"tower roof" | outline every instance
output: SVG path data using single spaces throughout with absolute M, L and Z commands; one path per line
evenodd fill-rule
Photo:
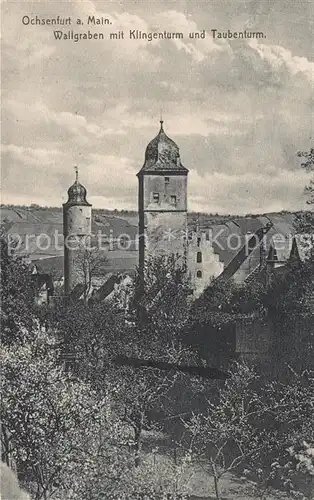
M 156 173 L 160 172 L 162 173 L 167 172 L 180 173 L 184 175 L 188 174 L 188 169 L 182 165 L 180 157 L 179 149 L 176 143 L 165 134 L 163 127 L 163 120 L 160 120 L 160 129 L 158 134 L 148 145 L 146 149 L 144 165 L 138 174 L 147 173 Z
M 75 182 L 69 188 L 67 192 L 68 192 L 68 199 L 66 203 L 63 205 L 80 205 L 91 206 L 91 204 L 87 202 L 86 198 L 87 194 L 87 190 L 86 189 L 83 185 L 79 183 L 78 178 L 78 171 L 77 167 L 75 167 L 76 177 Z

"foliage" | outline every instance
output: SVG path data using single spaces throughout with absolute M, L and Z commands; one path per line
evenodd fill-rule
M 3 443 L 6 452 L 13 454 L 18 466 L 20 477 L 36 499 L 47 498 L 56 492 L 60 498 L 84 500 L 113 499 L 165 498 L 170 493 L 179 498 L 179 465 L 173 462 L 167 464 L 167 473 L 157 468 L 143 444 L 146 431 L 166 430 L 166 422 L 178 422 L 187 430 L 183 440 L 174 425 L 167 428 L 177 448 L 190 442 L 182 462 L 190 458 L 202 464 L 206 461 L 213 473 L 218 499 L 220 479 L 229 471 L 247 473 L 263 491 L 270 485 L 286 489 L 289 493 L 309 495 L 313 466 L 313 378 L 311 374 L 294 375 L 288 384 L 273 381 L 265 383 L 248 365 L 236 365 L 226 383 L 206 383 L 179 373 L 150 367 L 136 368 L 117 364 L 116 357 L 120 355 L 137 359 L 163 361 L 176 364 L 204 362 L 195 355 L 196 326 L 209 323 L 217 334 L 237 316 L 272 313 L 278 317 L 291 311 L 310 311 L 313 288 L 313 262 L 309 260 L 301 265 L 289 264 L 287 274 L 267 287 L 255 281 L 239 286 L 231 282 L 216 282 L 193 307 L 190 302 L 190 285 L 176 259 L 157 258 L 150 263 L 145 276 L 145 295 L 139 294 L 140 274 L 136 276 L 131 305 L 131 315 L 126 318 L 114 299 L 111 303 L 57 303 L 46 311 L 45 323 L 49 333 L 37 327 L 36 311 L 33 306 L 32 283 L 24 262 L 6 252 L 1 267 L 5 337 L 1 352 L 4 395 L 1 410 L 5 430 Z M 73 356 L 72 370 L 66 371 L 62 364 L 65 351 Z M 193 335 L 193 344 L 187 345 L 183 333 L 189 328 Z
M 235 354 L 235 330 L 237 322 L 242 319 L 247 317 L 254 318 L 267 316 L 267 309 L 265 305 L 265 296 L 266 292 L 265 287 L 261 282 L 255 280 L 239 284 L 235 283 L 231 280 L 218 280 L 212 283 L 192 306 L 189 313 L 189 320 L 185 328 L 185 342 L 190 345 L 193 345 L 194 350 L 198 349 L 198 354 L 201 358 L 205 358 L 210 365 L 219 367 L 226 366 Z
M 207 410 L 203 413 L 194 414 L 191 420 L 187 421 L 185 425 L 190 435 L 190 449 L 192 454 L 210 466 L 213 476 L 216 496 L 217 500 L 221 499 L 219 488 L 220 480 L 224 474 L 237 469 L 240 465 L 251 460 L 258 455 L 262 446 L 256 431 L 255 423 L 260 414 L 261 406 L 254 384 L 257 380 L 257 376 L 254 371 L 245 365 L 236 365 L 231 377 L 218 392 L 217 401 L 207 400 Z
M 219 482 L 224 473 L 232 470 L 244 474 L 256 483 L 260 494 L 265 495 L 273 487 L 286 491 L 293 498 L 311 498 L 314 486 L 313 475 L 313 455 L 314 429 L 313 425 L 314 403 L 314 373 L 299 374 L 294 372 L 289 382 L 265 381 L 250 368 L 242 364 L 237 364 L 232 371 L 231 378 L 218 390 L 217 399 L 208 399 L 206 410 L 195 414 L 184 422 L 190 438 L 190 452 L 193 460 L 201 461 L 211 467 L 215 485 L 216 499 L 220 499 Z
M 245 282 L 240 284 L 236 284 L 231 280 L 218 280 L 208 287 L 203 295 L 195 304 L 193 308 L 190 320 L 195 323 L 201 324 L 203 323 L 218 327 L 233 321 L 235 316 L 256 313 L 265 314 L 265 309 L 263 299 L 265 292 L 265 287 L 258 281 Z
M 311 464 L 311 445 L 314 441 L 313 413 L 314 409 L 314 373 L 308 372 L 300 373 L 292 372 L 288 384 L 277 381 L 271 381 L 260 390 L 260 398 L 264 407 L 259 426 L 268 432 L 263 438 L 266 445 L 260 458 L 256 468 L 259 474 L 258 482 L 266 488 L 272 484 L 285 490 L 294 498 L 311 498 L 314 486 Z
M 20 481 L 36 500 L 54 497 L 77 500 L 109 498 L 114 499 L 128 498 L 141 499 L 144 494 L 151 499 L 164 498 L 171 493 L 173 499 L 177 499 L 178 470 L 174 467 L 162 471 L 143 453 L 139 464 L 136 444 L 132 430 L 135 420 L 126 418 L 121 409 L 137 403 L 130 394 L 127 401 L 125 381 L 130 374 L 106 369 L 106 375 L 103 379 L 104 388 L 101 392 L 64 369 L 60 362 L 62 355 L 62 345 L 51 335 L 39 330 L 32 337 L 32 342 L 11 346 L 2 346 L 1 359 L 4 396 L 1 403 L 1 415 L 7 439 L 4 443 L 17 465 Z M 143 382 L 132 395 L 137 397 L 144 390 L 147 394 L 141 394 L 142 400 L 146 405 L 156 394 L 154 383 L 148 387 L 146 375 Z
M 133 326 L 128 332 L 132 339 L 131 343 L 135 346 L 135 356 L 145 359 L 173 363 L 189 363 L 194 358 L 190 349 L 182 344 L 182 330 L 187 321 L 189 312 L 189 297 L 191 290 L 184 268 L 176 255 L 168 256 L 161 255 L 149 259 L 146 263 L 143 276 L 138 270 L 135 280 L 134 294 L 131 300 L 131 309 L 135 311 Z M 160 416 L 169 410 L 169 402 L 174 396 L 176 385 L 180 377 L 175 370 L 171 372 L 148 368 L 137 370 L 124 369 L 125 392 L 121 395 L 125 405 L 125 419 L 133 427 L 137 456 L 139 453 L 141 436 L 143 429 L 156 427 L 149 416 L 157 412 Z
M 54 330 L 63 344 L 66 351 L 76 360 L 78 376 L 83 380 L 92 384 L 95 389 L 102 392 L 109 365 L 114 357 L 119 353 L 119 349 L 125 347 L 127 352 L 127 343 L 124 339 L 124 333 L 126 328 L 123 314 L 115 309 L 111 304 L 103 303 L 93 303 L 89 304 L 79 301 L 69 303 L 59 302 L 54 309 L 50 309 L 50 313 L 48 317 L 48 321 L 50 328 Z
M 314 215 L 313 211 L 297 214 L 295 224 L 298 232 L 313 233 L 314 231 Z M 307 172 L 312 173 L 314 172 L 314 148 L 312 148 L 308 151 L 304 151 L 298 152 L 298 156 L 302 159 L 301 167 L 305 169 Z M 309 182 L 309 184 L 304 188 L 304 193 L 307 198 L 307 202 L 310 206 L 314 204 L 314 177 Z
M 294 225 L 298 233 L 312 234 L 314 231 L 314 212 L 312 211 L 306 211 L 302 212 L 296 213 Z
M 237 317 L 249 315 L 254 315 L 265 316 L 281 295 L 284 296 L 287 292 L 291 281 L 302 282 L 304 277 L 306 276 L 313 265 L 309 264 L 299 266 L 299 263 L 288 263 L 286 268 L 288 272 L 273 280 L 270 284 L 266 285 L 260 281 L 254 280 L 237 284 L 230 280 L 213 282 L 215 283 L 207 289 L 202 300 L 197 303 L 195 308 L 196 314 L 192 317 L 216 326 L 220 326 L 225 323 L 232 321 Z
M 314 170 L 314 148 L 312 148 L 308 151 L 299 152 L 298 155 L 299 157 L 303 158 L 303 162 L 301 163 L 301 167 L 305 169 L 305 170 L 309 172 L 313 172 Z M 305 194 L 306 194 L 308 198 L 307 203 L 309 204 L 313 204 L 314 202 L 314 179 L 311 179 L 308 185 L 305 189 Z
M 175 338 L 181 330 L 188 318 L 189 308 L 189 301 L 191 293 L 191 285 L 185 271 L 185 267 L 179 257 L 175 255 L 165 256 L 161 254 L 146 260 L 143 274 L 138 268 L 134 282 L 134 291 L 133 300 L 131 300 L 131 306 L 136 314 L 138 327 L 146 330 L 150 327 L 152 332 L 156 332 L 163 337 L 164 341 L 168 342 Z
M 31 330 L 34 324 L 35 318 L 34 304 L 35 286 L 32 281 L 28 266 L 22 258 L 15 255 L 14 250 L 14 243 L 5 232 L 1 230 L 0 239 L 0 250 L 1 254 L 0 265 L 0 284 L 1 306 L 1 337 L 3 343 L 9 344 L 22 339 L 24 329 Z
M 271 281 L 264 298 L 265 307 L 275 316 L 279 319 L 286 315 L 312 311 L 312 299 L 314 292 L 314 261 L 311 257 L 303 262 L 287 262 L 285 269 L 286 273 L 278 274 L 276 278 Z
M 304 159 L 302 163 L 301 162 L 301 167 L 306 169 L 308 171 L 312 171 L 314 168 L 314 148 L 312 148 L 308 151 L 297 152 L 299 157 Z
M 103 478 L 107 476 L 107 483 L 102 486 L 114 489 L 117 478 L 122 475 L 124 465 L 127 461 L 124 456 L 123 449 L 128 439 L 118 422 L 110 413 L 109 397 L 100 399 L 91 387 L 65 373 L 60 363 L 60 351 L 55 341 L 39 330 L 32 343 L 11 347 L 2 348 L 1 359 L 4 396 L 1 403 L 1 415 L 3 424 L 10 441 L 10 448 L 20 473 L 27 482 L 28 487 L 36 500 L 49 498 L 55 490 L 66 489 L 69 498 L 82 498 L 77 496 L 78 492 L 82 494 L 82 477 L 84 477 L 84 487 L 89 489 L 89 482 L 94 482 L 94 475 L 101 473 Z M 86 476 L 86 468 L 91 476 Z
M 78 276 L 79 282 L 84 285 L 84 299 L 87 300 L 90 294 L 92 286 L 93 279 L 102 274 L 104 265 L 107 261 L 107 259 L 97 246 L 92 246 L 90 241 L 87 245 L 85 241 L 79 248 L 77 253 L 75 257 L 75 268 Z
M 133 432 L 135 462 L 139 465 L 142 433 L 146 429 L 155 429 L 156 425 L 151 418 L 152 414 L 157 411 L 162 412 L 173 391 L 178 375 L 175 371 L 163 371 L 151 367 L 137 368 L 117 365 L 114 360 L 119 356 L 131 357 L 137 359 L 161 361 L 172 363 L 188 362 L 191 356 L 190 350 L 183 346 L 179 334 L 187 313 L 186 288 L 183 273 L 175 266 L 173 261 L 166 267 L 159 266 L 160 262 L 155 261 L 154 271 L 147 283 L 145 296 L 146 322 L 134 314 L 131 322 L 126 320 L 124 314 L 115 303 L 74 303 L 53 311 L 50 323 L 58 333 L 60 339 L 65 339 L 67 351 L 74 356 L 74 370 L 82 379 L 91 384 L 101 395 L 108 386 L 113 387 L 116 380 L 122 381 L 115 390 L 114 399 L 115 411 Z M 131 310 L 138 306 L 135 301 L 137 291 L 135 286 L 133 294 Z M 135 283 L 139 282 L 139 277 L 135 277 Z
M 296 469 L 301 471 L 314 477 L 314 449 L 312 445 L 304 441 L 299 446 L 297 450 L 293 446 L 290 448 L 288 450 L 291 456 L 295 459 L 297 463 L 296 465 Z

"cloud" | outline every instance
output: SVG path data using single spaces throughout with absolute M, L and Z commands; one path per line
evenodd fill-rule
M 39 16 L 71 16 L 74 22 L 78 16 L 86 22 L 88 16 L 109 17 L 114 24 L 98 28 L 107 35 L 104 41 L 59 42 L 54 39 L 51 27 L 29 27 L 21 25 L 21 12 L 28 13 L 24 3 L 12 2 L 3 5 L 3 142 L 7 148 L 3 157 L 4 189 L 12 198 L 29 200 L 50 199 L 49 204 L 60 204 L 73 177 L 73 165 L 78 164 L 90 198 L 106 205 L 136 208 L 137 200 L 136 172 L 141 168 L 146 145 L 158 133 L 160 112 L 162 108 L 166 131 L 179 145 L 183 163 L 191 170 L 190 205 L 205 209 L 232 211 L 266 210 L 270 206 L 297 207 L 302 206 L 302 187 L 304 182 L 296 153 L 311 146 L 313 134 L 313 63 L 310 56 L 311 45 L 304 33 L 310 33 L 308 19 L 298 4 L 281 7 L 275 2 L 271 7 L 248 0 L 242 2 L 206 3 L 206 10 L 201 3 L 178 1 L 174 10 L 163 0 L 148 9 L 145 0 L 113 2 L 93 1 L 56 3 L 43 1 L 35 4 Z M 146 31 L 182 31 L 185 35 L 184 40 L 108 40 L 108 32 L 125 30 L 126 35 L 131 28 Z M 258 27 L 268 35 L 261 43 L 251 40 L 214 40 L 211 36 L 211 28 L 239 30 L 245 25 Z M 205 39 L 190 39 L 188 33 L 206 30 Z M 74 25 L 73 29 L 97 29 L 86 25 L 81 28 Z M 291 22 L 295 29 L 291 37 Z
M 181 32 L 185 38 L 183 42 L 181 39 L 173 39 L 172 42 L 179 51 L 182 50 L 199 64 L 210 54 L 223 51 L 228 49 L 228 45 L 224 40 L 220 43 L 215 43 L 207 31 L 204 39 L 199 38 L 195 39 L 189 37 L 190 34 L 200 33 L 201 31 L 196 23 L 181 12 L 172 10 L 170 11 L 163 12 L 156 16 L 155 21 L 155 26 L 162 26 L 167 30 L 174 33 Z
M 7 100 L 3 106 L 4 123 L 7 123 L 3 138 L 9 140 L 12 133 L 11 125 L 14 121 L 15 132 L 20 129 L 21 133 L 18 139 L 24 145 L 26 129 L 33 130 L 33 137 L 27 141 L 34 149 L 38 143 L 38 137 L 40 137 L 41 143 L 48 147 L 53 145 L 54 149 L 60 147 L 65 149 L 69 152 L 73 152 L 79 148 L 89 148 L 96 144 L 108 136 L 123 136 L 126 132 L 122 124 L 116 120 L 113 122 L 108 119 L 96 124 L 80 114 L 67 111 L 56 112 L 40 101 L 30 103 L 14 100 Z
M 137 184 L 136 174 L 138 170 L 131 159 L 112 155 L 102 155 L 95 153 L 91 153 L 87 158 L 86 174 L 89 181 L 94 187 L 94 195 L 100 194 L 104 190 L 112 194 L 115 190 L 120 190 L 124 191 L 127 187 L 135 187 Z
M 267 61 L 275 71 L 279 71 L 283 69 L 288 72 L 293 76 L 300 73 L 310 82 L 314 82 L 314 63 L 309 61 L 306 57 L 293 56 L 291 52 L 280 46 L 276 46 L 260 44 L 255 40 L 253 40 L 248 43 L 260 56 L 262 60 Z
M 174 122 L 169 124 L 169 131 L 170 135 L 179 136 L 185 136 L 188 134 L 201 136 L 205 138 L 212 136 L 223 136 L 228 137 L 236 135 L 241 135 L 245 133 L 241 128 L 240 123 L 240 118 L 237 120 L 230 115 L 222 114 L 221 119 L 217 113 L 213 116 L 207 112 L 205 113 L 199 113 L 195 115 L 191 112 L 189 113 L 183 112 L 178 112 L 172 116 Z
M 302 195 L 304 187 L 307 181 L 307 175 L 303 172 L 288 172 L 274 168 L 266 174 L 262 172 L 259 174 L 247 172 L 240 175 L 227 174 L 219 172 L 215 172 L 201 177 L 197 172 L 192 170 L 189 177 L 189 209 L 196 211 L 204 211 L 204 209 L 209 212 L 230 213 L 242 215 L 249 213 L 259 213 L 286 210 L 304 209 L 306 206 L 306 202 Z M 227 200 L 224 193 L 228 193 L 228 198 Z
M 24 164 L 25 166 L 40 167 L 45 167 L 50 166 L 61 158 L 65 156 L 65 154 L 57 150 L 48 150 L 41 148 L 36 148 L 36 149 L 28 147 L 18 146 L 11 144 L 3 145 L 2 149 L 3 155 L 9 155 L 13 162 L 18 162 Z

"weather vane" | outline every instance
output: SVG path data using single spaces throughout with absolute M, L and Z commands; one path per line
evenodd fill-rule
M 74 166 L 74 168 L 76 176 L 76 182 L 78 182 L 78 166 Z

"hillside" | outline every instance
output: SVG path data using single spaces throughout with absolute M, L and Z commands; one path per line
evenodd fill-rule
M 18 252 L 27 255 L 31 261 L 37 264 L 43 272 L 51 272 L 58 274 L 63 274 L 63 216 L 61 208 L 44 208 L 35 206 L 25 207 L 2 206 L 0 213 L 1 224 L 14 239 L 18 240 Z M 93 210 L 92 229 L 94 235 L 101 234 L 104 240 L 114 240 L 122 235 L 127 234 L 132 242 L 136 241 L 137 225 L 130 222 L 125 218 L 115 215 L 105 215 L 103 211 Z M 126 272 L 134 269 L 137 264 L 137 253 L 133 243 L 128 251 L 115 250 L 107 252 L 106 272 Z
M 33 204 L 29 206 L 21 205 L 8 205 L 2 204 L 0 207 L 0 219 L 2 224 L 5 221 L 37 220 L 43 222 L 60 222 L 62 225 L 62 207 L 43 207 Z M 247 218 L 251 219 L 270 216 L 294 216 L 299 212 L 292 212 L 282 211 L 280 212 L 272 212 L 260 214 L 247 214 L 243 216 L 235 214 L 225 214 L 197 212 L 189 212 L 188 217 L 189 225 L 198 222 L 201 226 L 221 224 L 234 219 L 242 220 Z M 93 218 L 97 217 L 109 219 L 122 219 L 130 225 L 136 226 L 138 222 L 138 215 L 137 211 L 113 209 L 115 210 L 93 208 Z
M 61 207 L 39 207 L 35 205 L 28 207 L 2 205 L 0 215 L 1 223 L 6 229 L 10 235 L 14 235 L 19 241 L 18 252 L 27 254 L 31 261 L 36 262 L 45 273 L 53 270 L 63 274 L 63 216 Z M 252 233 L 270 223 L 274 226 L 268 235 L 282 234 L 285 238 L 294 233 L 294 223 L 295 213 L 280 212 L 260 215 L 251 215 L 243 216 L 195 213 L 188 213 L 188 225 L 191 230 L 211 230 L 214 237 L 219 233 L 219 244 L 213 242 L 214 250 L 219 256 L 220 261 L 227 265 L 235 256 L 238 250 L 227 244 L 228 240 L 233 236 L 237 237 L 240 242 L 244 241 L 245 235 Z M 92 230 L 94 234 L 102 234 L 102 240 L 115 240 L 127 234 L 131 243 L 127 249 L 121 248 L 106 247 L 106 266 L 105 273 L 116 272 L 129 272 L 135 269 L 138 261 L 138 253 L 136 245 L 136 238 L 138 230 L 137 223 L 138 218 L 136 212 L 93 209 L 92 218 Z

